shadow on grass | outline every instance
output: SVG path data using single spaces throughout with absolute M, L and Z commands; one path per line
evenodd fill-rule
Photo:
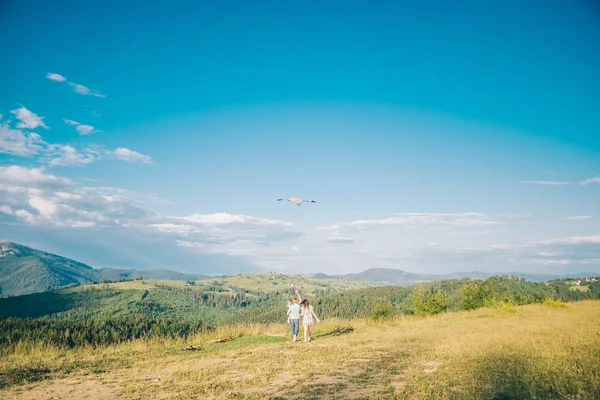
M 28 368 L 18 368 L 8 369 L 1 373 L 0 374 L 0 389 L 4 388 L 9 386 L 16 385 L 28 382 L 33 382 L 40 381 L 46 378 L 50 375 L 52 371 L 48 368 L 42 367 L 38 368 L 34 367 Z
M 346 328 L 337 328 L 331 331 L 324 333 L 318 334 L 313 337 L 318 338 L 332 337 L 339 336 L 352 333 L 354 329 L 350 327 Z
M 577 385 L 571 377 L 553 373 L 549 371 L 541 372 L 539 367 L 533 359 L 520 355 L 510 355 L 492 354 L 482 358 L 476 367 L 475 376 L 477 383 L 477 398 L 481 398 L 497 400 L 538 399 L 562 399 L 566 397 L 571 398 L 589 398 L 576 387 Z

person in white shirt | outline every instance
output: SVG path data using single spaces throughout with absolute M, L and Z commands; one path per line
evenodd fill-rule
M 301 311 L 300 316 L 302 317 L 304 330 L 304 342 L 311 342 L 311 328 L 313 324 L 313 316 L 317 322 L 321 322 L 316 315 L 312 306 L 310 306 L 308 300 L 304 299 L 301 303 Z
M 300 310 L 299 300 L 302 300 L 297 289 L 296 291 L 297 297 L 293 298 L 293 303 L 289 306 L 288 311 L 288 316 L 290 323 L 291 332 L 293 341 L 296 341 L 299 332 Z

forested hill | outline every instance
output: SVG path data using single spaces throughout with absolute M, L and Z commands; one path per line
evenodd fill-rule
M 403 271 L 398 269 L 384 268 L 372 268 L 361 272 L 342 275 L 335 275 L 335 277 L 342 279 L 356 281 L 367 281 L 381 284 L 396 285 L 408 285 L 452 279 L 470 278 L 473 279 L 486 279 L 495 275 L 505 275 L 521 277 L 533 282 L 544 282 L 557 279 L 578 278 L 595 275 L 595 273 L 587 272 L 581 272 L 562 275 L 554 274 L 539 274 L 518 272 L 518 271 L 507 273 L 495 273 L 476 271 L 457 272 L 445 274 L 426 274 Z M 320 278 L 329 278 L 329 276 L 322 274 L 315 274 L 314 276 Z
M 85 264 L 66 258 L 7 241 L 0 241 L 0 293 L 3 297 L 51 290 L 69 285 L 77 285 L 92 282 L 99 279 L 99 273 L 91 267 Z
M 105 280 L 140 279 L 176 280 L 189 281 L 203 280 L 210 279 L 210 276 L 202 274 L 194 274 L 186 273 L 165 269 L 143 270 L 122 269 L 108 268 L 98 268 L 97 271 L 101 272 L 101 276 Z
M 110 269 L 112 268 L 95 269 L 88 265 L 74 260 L 19 244 L 8 241 L 0 241 L 0 296 L 4 297 L 56 290 L 61 288 L 105 281 L 116 281 L 128 279 L 135 279 L 143 277 L 150 279 L 168 279 L 191 280 L 208 279 L 208 276 L 199 274 L 188 274 L 167 270 L 152 270 L 146 271 Z
M 142 281 L 95 285 L 0 299 L 0 331 L 7 333 L 0 338 L 0 345 L 14 343 L 20 340 L 50 341 L 71 346 L 83 344 L 107 344 L 132 338 L 167 335 L 175 336 L 189 333 L 201 328 L 209 328 L 224 324 L 256 322 L 261 323 L 284 322 L 286 300 L 292 294 L 289 289 L 275 289 L 269 292 L 236 288 L 216 282 L 196 285 L 184 282 L 154 282 Z M 485 307 L 511 307 L 533 303 L 600 299 L 600 283 L 598 277 L 581 280 L 566 279 L 542 283 L 528 281 L 520 277 L 495 276 L 484 280 L 463 279 L 442 281 L 411 286 L 384 286 L 338 291 L 333 288 L 317 287 L 301 291 L 310 302 L 321 319 L 366 317 L 377 318 L 398 314 L 426 315 Z M 64 335 L 67 328 L 70 336 Z

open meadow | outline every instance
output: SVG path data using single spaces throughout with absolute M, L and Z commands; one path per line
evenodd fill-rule
M 566 304 L 560 302 L 491 308 L 440 314 L 432 317 L 398 316 L 384 321 L 328 319 L 317 325 L 311 343 L 290 342 L 288 324 L 264 324 L 224 326 L 183 339 L 153 339 L 93 348 L 88 346 L 66 349 L 45 345 L 17 345 L 9 351 L 3 350 L 0 364 L 1 398 L 6 399 L 258 399 L 518 399 L 530 398 L 551 399 L 595 399 L 600 397 L 600 300 L 586 300 Z M 227 343 L 207 343 L 213 338 L 232 338 Z M 181 351 L 188 346 L 198 347 L 196 351 Z

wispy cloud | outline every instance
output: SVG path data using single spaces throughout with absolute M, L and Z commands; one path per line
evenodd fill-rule
M 348 237 L 336 236 L 332 236 L 334 237 L 329 237 L 325 238 L 325 241 L 335 244 L 351 244 L 356 242 L 357 240 L 353 238 Z
M 73 91 L 79 94 L 83 95 L 87 95 L 101 98 L 105 98 L 107 96 L 97 91 L 94 91 L 83 85 L 73 82 L 67 80 L 67 78 L 62 75 L 55 73 L 49 73 L 45 76 L 49 79 L 58 82 L 65 82 L 72 87 Z
M 0 123 L 0 153 L 9 154 L 27 157 L 40 153 L 44 148 L 46 144 L 38 133 L 28 132 L 18 129 L 11 129 L 8 123 Z
M 582 181 L 579 183 L 583 185 L 594 184 L 600 184 L 600 177 L 593 177 L 595 178 L 590 178 Z
M 40 135 L 34 132 L 29 132 L 28 129 L 33 129 L 39 126 L 47 127 L 38 115 L 23 107 L 22 107 L 12 111 L 18 121 L 17 128 L 12 128 L 9 121 L 0 121 L 0 154 L 9 154 L 24 157 L 36 157 L 37 162 L 51 166 L 82 166 L 101 159 L 106 156 L 131 163 L 139 163 L 150 164 L 154 162 L 151 157 L 126 148 L 118 148 L 112 151 L 105 150 L 102 146 L 94 145 L 83 147 L 70 144 L 50 143 L 44 141 Z M 93 132 L 101 132 L 90 125 L 85 125 L 73 120 L 63 119 L 65 123 L 75 127 L 80 135 L 87 135 Z
M 554 239 L 540 242 L 540 244 L 600 244 L 600 235 L 593 235 L 589 236 L 575 236 L 558 239 Z
M 560 181 L 551 181 L 541 180 L 537 180 L 535 181 L 521 181 L 521 183 L 529 184 L 546 185 L 568 185 L 569 183 L 570 182 Z
M 77 131 L 80 135 L 86 135 L 90 134 L 94 132 L 101 132 L 99 131 L 94 129 L 94 126 L 89 125 L 85 125 L 73 120 L 63 119 L 64 122 L 69 125 L 75 126 Z
M 88 164 L 95 161 L 97 158 L 98 153 L 91 148 L 85 149 L 83 153 L 78 152 L 75 148 L 69 145 L 50 145 L 48 148 L 50 159 L 48 163 L 51 166 L 79 166 Z
M 11 111 L 20 122 L 15 126 L 18 128 L 30 129 L 34 129 L 38 127 L 42 127 L 48 129 L 44 122 L 42 121 L 44 117 L 40 117 L 36 114 L 32 112 L 24 107 L 19 108 Z
M 393 217 L 381 219 L 366 220 L 362 220 L 320 227 L 320 229 L 331 230 L 338 230 L 343 228 L 370 229 L 375 227 L 398 226 L 408 226 L 410 227 L 419 226 L 442 225 L 460 227 L 470 227 L 502 224 L 501 222 L 490 219 L 486 214 L 475 212 L 468 212 L 464 213 L 443 213 L 439 214 L 431 213 L 400 213 Z
M 161 200 L 153 197 L 118 188 L 83 186 L 64 178 L 47 173 L 42 169 L 32 169 L 16 166 L 0 167 L 0 206 L 3 213 L 11 216 L 15 221 L 30 225 L 81 228 L 91 227 L 130 230 L 141 233 L 168 238 L 182 246 L 208 250 L 212 254 L 259 254 L 261 249 L 269 248 L 273 243 L 299 237 L 299 233 L 294 231 L 292 223 L 273 219 L 227 213 L 197 214 L 179 216 L 162 214 L 152 210 L 152 206 Z
M 59 82 L 63 82 L 67 79 L 63 76 L 59 74 L 53 73 L 48 73 L 46 77 L 51 80 Z
M 44 168 L 28 168 L 14 165 L 12 166 L 0 166 L 0 184 L 7 184 L 25 187 L 39 187 L 47 185 L 69 186 L 74 183 L 68 179 L 44 172 Z
M 116 150 L 107 152 L 107 156 L 131 163 L 142 163 L 149 164 L 153 163 L 152 159 L 151 157 L 129 149 L 127 148 L 117 148 Z
M 33 226 L 35 230 L 50 227 L 74 228 L 78 230 L 94 227 L 93 234 L 108 232 L 125 237 L 141 237 L 152 242 L 170 244 L 177 255 L 196 253 L 200 256 L 230 257 L 261 268 L 313 272 L 317 269 L 329 272 L 352 272 L 372 267 L 388 267 L 432 272 L 437 269 L 501 271 L 508 271 L 544 265 L 564 270 L 576 265 L 598 266 L 600 258 L 600 235 L 557 237 L 544 240 L 507 237 L 509 241 L 501 242 L 497 233 L 487 237 L 473 237 L 464 242 L 451 234 L 460 228 L 500 223 L 509 227 L 511 223 L 522 224 L 519 220 L 498 218 L 481 213 L 403 213 L 388 219 L 374 220 L 356 225 L 361 228 L 348 234 L 316 229 L 298 230 L 292 222 L 272 218 L 223 212 L 176 215 L 155 211 L 155 204 L 163 201 L 152 196 L 112 187 L 89 186 L 49 173 L 42 168 L 34 169 L 17 166 L 0 167 L 0 210 L 2 220 L 24 227 Z M 382 232 L 372 229 L 361 230 L 366 226 L 407 226 L 411 231 L 398 229 Z M 457 229 L 437 229 L 447 225 Z M 336 224 L 344 232 L 344 224 Z M 422 228 L 413 230 L 412 226 Z
M 593 217 L 589 215 L 580 215 L 578 216 L 571 216 L 564 218 L 567 220 L 580 220 L 589 219 Z

